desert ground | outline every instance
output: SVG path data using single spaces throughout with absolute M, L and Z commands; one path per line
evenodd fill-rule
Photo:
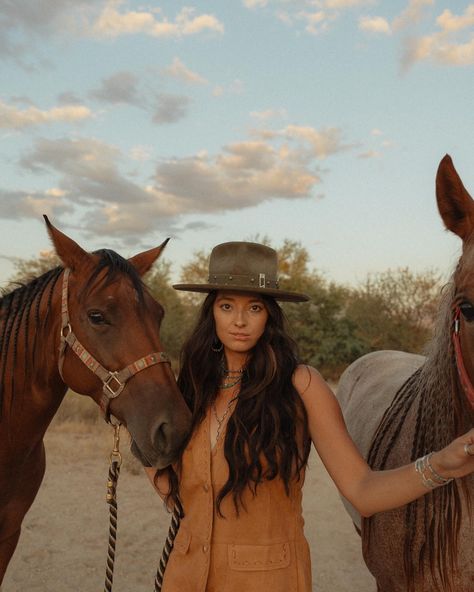
M 68 399 L 46 434 L 47 468 L 41 489 L 23 524 L 21 539 L 6 575 L 1 592 L 90 592 L 103 589 L 108 535 L 108 507 L 105 500 L 108 458 L 112 445 L 112 430 L 102 421 L 85 421 L 70 413 Z M 313 590 L 319 592 L 375 592 L 375 583 L 361 559 L 360 541 L 332 483 L 316 455 L 312 454 L 306 480 L 304 500 L 305 530 L 311 548 L 313 563 Z M 156 568 L 169 523 L 169 517 L 140 467 L 128 451 L 127 436 L 120 442 L 124 459 L 118 487 L 118 539 L 113 592 L 153 592 Z M 87 407 L 87 415 L 96 414 L 95 409 Z

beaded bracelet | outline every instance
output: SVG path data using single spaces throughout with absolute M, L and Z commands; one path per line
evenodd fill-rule
M 441 486 L 445 485 L 452 481 L 452 478 L 447 478 L 443 477 L 436 472 L 432 466 L 430 460 L 434 453 L 432 452 L 415 461 L 415 467 L 416 471 L 420 474 L 422 482 L 425 487 L 429 489 L 434 489 Z M 425 475 L 426 471 L 429 471 L 429 476 Z

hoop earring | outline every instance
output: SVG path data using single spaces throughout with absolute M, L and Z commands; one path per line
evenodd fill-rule
M 216 353 L 220 353 L 223 349 L 223 345 L 221 341 L 216 337 L 211 346 L 211 350 Z

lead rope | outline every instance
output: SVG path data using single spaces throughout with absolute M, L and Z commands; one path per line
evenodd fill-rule
M 177 496 L 175 502 L 172 514 L 171 521 L 166 540 L 163 549 L 155 579 L 155 583 L 154 592 L 161 592 L 165 570 L 169 559 L 170 554 L 173 548 L 175 539 L 179 529 L 181 520 L 184 514 L 183 508 L 179 496 Z
M 114 426 L 114 446 L 110 456 L 109 475 L 108 473 L 106 502 L 109 504 L 110 515 L 109 530 L 109 539 L 106 566 L 106 575 L 104 587 L 104 592 L 112 592 L 115 558 L 117 531 L 117 514 L 118 507 L 116 493 L 122 458 L 119 448 L 120 438 L 120 423 Z M 179 498 L 177 496 L 173 510 L 169 529 L 160 560 L 155 579 L 154 592 L 161 592 L 164 574 L 170 555 L 174 545 L 174 541 L 180 526 L 181 519 L 184 515 L 183 507 Z
M 104 588 L 104 592 L 110 592 L 112 591 L 117 531 L 117 502 L 116 493 L 121 464 L 122 464 L 122 457 L 119 451 L 120 435 L 120 423 L 114 426 L 114 447 L 110 455 L 110 462 L 107 486 L 107 491 L 106 500 L 109 505 L 110 514 L 109 533 L 109 539 L 106 566 L 106 575 Z

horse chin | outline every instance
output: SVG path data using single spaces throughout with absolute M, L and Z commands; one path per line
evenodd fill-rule
M 157 469 L 163 469 L 170 465 L 175 459 L 168 456 L 163 456 L 155 452 L 151 454 L 145 454 L 138 446 L 134 439 L 132 441 L 130 449 L 132 453 L 143 466 L 148 467 L 153 467 Z

